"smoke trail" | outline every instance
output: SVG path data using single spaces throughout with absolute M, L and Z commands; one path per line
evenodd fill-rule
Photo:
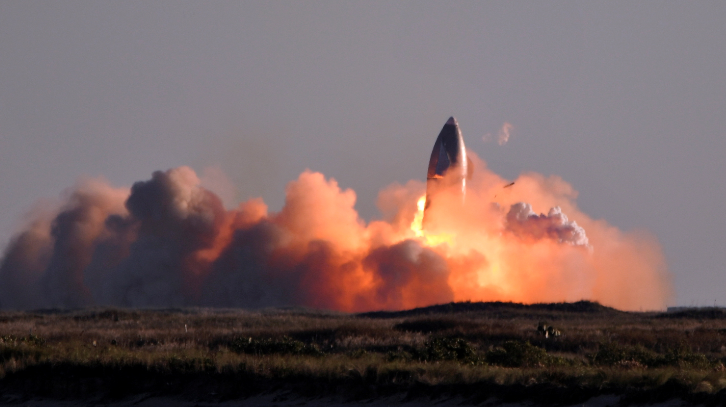
M 68 196 L 64 205 L 50 214 L 40 215 L 7 246 L 0 268 L 0 304 L 3 308 L 74 307 L 94 304 L 139 307 L 191 306 L 256 307 L 297 305 L 351 311 L 409 308 L 457 300 L 488 301 L 495 300 L 524 302 L 594 300 L 624 309 L 652 309 L 664 307 L 670 293 L 667 271 L 657 241 L 645 234 L 626 234 L 599 220 L 592 220 L 577 209 L 574 190 L 560 178 L 545 178 L 537 174 L 522 174 L 512 186 L 477 161 L 477 169 L 469 183 L 466 205 L 444 190 L 438 194 L 425 232 L 414 221 L 422 215 L 416 203 L 424 194 L 424 183 L 412 181 L 405 185 L 391 185 L 380 193 L 379 206 L 386 219 L 367 223 L 360 219 L 355 209 L 355 192 L 340 188 L 335 180 L 307 170 L 287 186 L 285 203 L 280 212 L 270 214 L 261 199 L 248 200 L 232 210 L 225 210 L 218 196 L 201 186 L 196 173 L 187 166 L 153 174 L 150 180 L 135 183 L 131 189 L 114 189 L 99 180 L 80 184 Z

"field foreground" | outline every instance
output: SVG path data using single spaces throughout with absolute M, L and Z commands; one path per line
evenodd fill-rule
M 504 404 L 610 405 L 679 404 L 723 405 L 726 400 L 726 311 L 719 309 L 702 309 L 668 313 L 626 313 L 589 302 L 555 304 L 455 303 L 399 312 L 380 312 L 354 315 L 296 309 L 251 311 L 195 309 L 171 310 L 99 309 L 0 313 L 0 404 L 69 405 L 86 404 L 133 405 L 258 405 L 357 405 L 371 402 L 412 406 L 431 404 L 449 405 Z

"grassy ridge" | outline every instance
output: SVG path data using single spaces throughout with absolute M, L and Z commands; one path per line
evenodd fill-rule
M 195 399 L 230 399 L 282 388 L 311 396 L 339 394 L 357 398 L 378 397 L 403 392 L 412 397 L 463 396 L 473 402 L 495 396 L 505 400 L 531 400 L 575 403 L 600 394 L 612 393 L 649 401 L 675 396 L 702 402 L 726 399 L 726 316 L 718 310 L 704 310 L 681 313 L 627 313 L 587 302 L 568 304 L 455 303 L 401 312 L 351 315 L 303 310 L 273 310 L 254 312 L 234 310 L 139 310 L 105 309 L 0 313 L 0 391 L 68 398 L 104 397 L 117 398 L 143 392 L 180 395 Z

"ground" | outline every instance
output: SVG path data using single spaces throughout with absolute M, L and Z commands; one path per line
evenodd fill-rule
M 726 398 L 726 312 L 720 309 L 683 310 L 676 312 L 624 312 L 585 301 L 576 303 L 522 305 L 511 303 L 453 303 L 405 311 L 350 314 L 302 309 L 232 310 L 206 309 L 146 310 L 115 309 L 49 310 L 0 313 L 0 405 L 228 405 L 277 406 L 308 405 L 510 405 L 661 405 L 722 405 Z

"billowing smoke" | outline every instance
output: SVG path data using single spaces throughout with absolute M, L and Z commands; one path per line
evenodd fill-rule
M 88 181 L 73 188 L 60 208 L 40 213 L 8 244 L 0 265 L 0 307 L 14 309 L 108 305 L 138 307 L 196 306 L 235 307 L 302 306 L 351 311 L 408 308 L 452 301 L 491 301 L 546 302 L 588 299 L 624 309 L 655 309 L 664 307 L 670 295 L 668 276 L 659 244 L 647 234 L 623 233 L 601 220 L 592 220 L 577 209 L 573 188 L 560 179 L 525 173 L 511 187 L 475 157 L 477 171 L 469 182 L 465 204 L 441 191 L 432 207 L 430 230 L 420 230 L 421 211 L 416 203 L 425 194 L 423 182 L 389 186 L 379 195 L 379 206 L 386 219 L 365 223 L 354 209 L 356 194 L 317 172 L 306 171 L 287 186 L 285 204 L 279 212 L 270 213 L 262 200 L 252 199 L 229 211 L 214 193 L 202 187 L 196 173 L 186 166 L 152 174 L 151 180 L 136 183 L 129 189 L 114 189 L 102 181 Z
M 531 205 L 527 203 L 520 202 L 511 206 L 509 211 L 506 216 L 507 230 L 519 236 L 532 238 L 536 240 L 544 238 L 550 238 L 560 243 L 567 243 L 580 246 L 588 246 L 588 239 L 584 229 L 575 222 L 569 220 L 559 207 L 555 207 L 550 209 L 547 215 L 542 214 L 538 215 L 533 211 Z

